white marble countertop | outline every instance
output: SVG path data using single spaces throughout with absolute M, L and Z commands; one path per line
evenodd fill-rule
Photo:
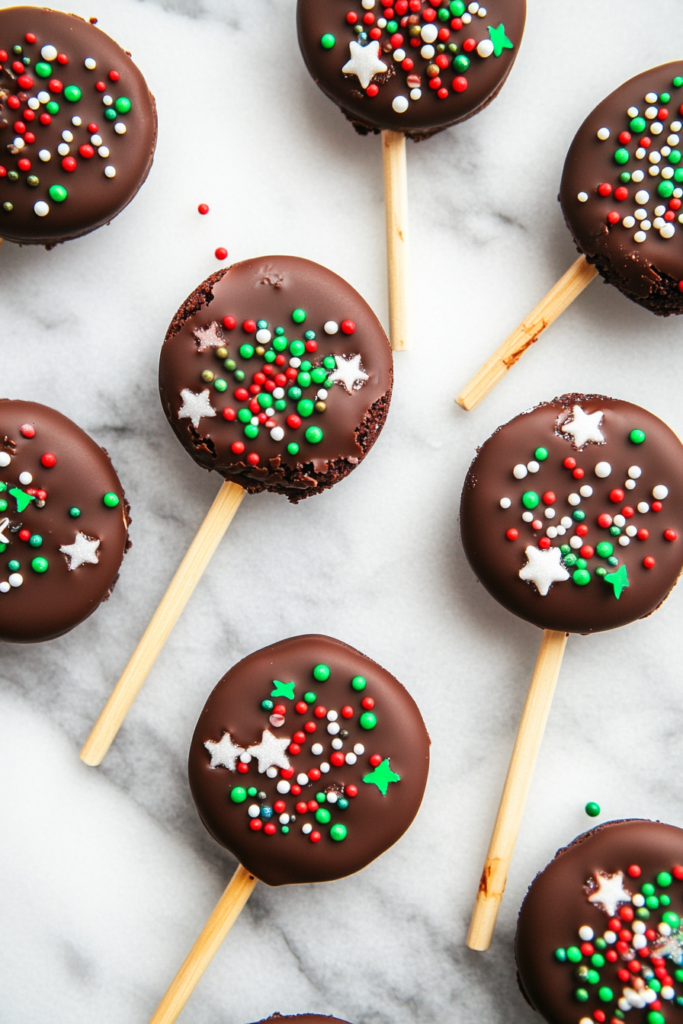
M 567 390 L 604 393 L 643 404 L 683 433 L 681 321 L 654 317 L 595 282 L 476 412 L 467 414 L 452 402 L 458 388 L 576 257 L 556 200 L 564 152 L 586 113 L 615 86 L 649 66 L 679 57 L 683 15 L 681 0 L 576 0 L 571 4 L 531 0 L 522 52 L 499 99 L 472 121 L 408 149 L 415 333 L 411 350 L 397 356 L 393 406 L 383 435 L 365 464 L 339 487 L 296 508 L 274 495 L 247 498 L 100 771 L 81 765 L 77 752 L 218 487 L 189 460 L 169 430 L 158 400 L 155 365 L 166 326 L 184 296 L 216 267 L 214 247 L 225 244 L 233 260 L 280 251 L 307 256 L 341 273 L 387 321 L 381 164 L 378 139 L 358 137 L 309 79 L 297 49 L 292 0 L 70 0 L 69 8 L 89 16 L 133 53 L 158 99 L 161 132 L 155 165 L 140 197 L 109 227 L 50 252 L 5 244 L 0 252 L 0 347 L 3 395 L 47 402 L 73 418 L 110 451 L 132 504 L 133 542 L 114 595 L 88 622 L 58 641 L 34 647 L 0 646 L 1 1018 L 14 1024 L 145 1024 L 235 866 L 200 825 L 188 790 L 185 762 L 194 723 L 212 686 L 235 660 L 267 643 L 303 631 L 327 632 L 360 648 L 396 674 L 415 695 L 433 739 L 433 767 L 422 811 L 403 841 L 359 875 L 333 884 L 272 890 L 260 885 L 181 1017 L 188 1024 L 246 1024 L 275 1011 L 332 1013 L 359 1024 L 537 1021 L 517 992 L 512 948 L 517 910 L 528 883 L 559 847 L 590 825 L 583 804 L 596 799 L 606 818 L 643 815 L 683 824 L 678 775 L 683 706 L 679 675 L 681 587 L 653 618 L 614 632 L 570 639 L 492 948 L 483 956 L 464 947 L 466 928 L 540 634 L 496 605 L 477 583 L 463 557 L 456 520 L 461 486 L 476 445 L 520 410 Z M 325 575 L 282 573 L 266 554 L 302 540 L 327 554 Z

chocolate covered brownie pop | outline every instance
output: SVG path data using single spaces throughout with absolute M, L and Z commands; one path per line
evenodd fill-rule
M 156 139 L 156 113 L 154 101 L 141 74 L 128 54 L 92 23 L 73 15 L 38 7 L 23 6 L 0 9 L 0 238 L 18 243 L 51 245 L 80 236 L 111 221 L 136 195 L 151 168 Z
M 506 340 L 462 390 L 456 401 L 470 411 L 598 274 L 629 298 L 657 315 L 683 314 L 683 109 L 683 60 L 655 67 L 629 80 L 600 103 L 585 120 L 570 146 L 564 166 L 559 196 L 564 216 L 579 251 L 583 254 L 516 330 Z
M 309 72 L 322 91 L 337 105 L 360 133 L 390 129 L 421 140 L 474 115 L 493 100 L 506 80 L 519 50 L 526 16 L 526 0 L 493 0 L 484 4 L 450 0 L 322 0 L 297 0 L 297 23 L 300 48 Z
M 137 693 L 247 491 L 254 493 L 266 490 L 285 495 L 292 503 L 324 491 L 349 474 L 366 457 L 386 420 L 393 383 L 392 355 L 385 333 L 370 307 L 348 283 L 319 264 L 292 256 L 269 256 L 242 262 L 213 275 L 193 292 L 176 314 L 167 333 L 160 359 L 160 395 L 169 422 L 184 448 L 202 468 L 214 470 L 226 480 L 80 755 L 91 765 L 100 764 Z
M 69 419 L 52 409 L 37 403 L 0 399 L 0 640 L 27 644 L 52 639 L 67 632 L 89 616 L 112 591 L 128 541 L 128 509 L 119 480 L 106 452 Z
M 189 781 L 201 820 L 215 839 L 240 859 L 236 873 L 149 1024 L 172 1024 L 247 900 L 258 878 L 272 886 L 337 880 L 362 869 L 396 842 L 411 824 L 419 808 L 427 781 L 430 741 L 418 708 L 399 681 L 369 658 L 344 643 L 323 635 L 302 635 L 273 644 L 243 659 L 224 676 L 209 698 L 196 727 L 189 754 Z M 310 1017 L 311 1021 L 330 1022 L 330 1018 Z
M 520 986 L 529 1003 L 551 1024 L 587 1024 L 626 1020 L 635 1024 L 680 1024 L 683 1020 L 683 869 L 683 829 L 646 819 L 609 822 L 580 836 L 558 854 L 532 883 L 519 913 L 516 941 L 516 956 Z
M 461 501 L 461 528 L 464 551 L 479 580 L 504 607 L 545 630 L 516 741 L 470 928 L 468 945 L 481 950 L 488 948 L 562 660 L 568 632 L 591 633 L 621 626 L 651 614 L 671 592 L 683 568 L 683 444 L 659 418 L 633 404 L 596 395 L 571 394 L 540 405 L 498 429 L 481 448 L 468 473 Z
M 288 1021 L 297 1022 L 297 1024 L 348 1024 L 340 1019 L 328 1015 L 308 1014 L 284 1015 L 276 1013 L 266 1019 L 256 1023 L 259 1024 L 270 1024 L 270 1022 Z

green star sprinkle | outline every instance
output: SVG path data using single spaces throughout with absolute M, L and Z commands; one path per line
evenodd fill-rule
M 602 578 L 606 581 L 614 586 L 614 596 L 619 599 L 624 589 L 630 585 L 628 579 L 626 565 L 622 564 L 615 573 L 609 573 Z
M 17 505 L 17 512 L 20 513 L 24 511 L 28 506 L 30 502 L 35 500 L 35 497 L 27 494 L 19 488 L 14 487 L 9 490 L 10 495 L 15 498 Z
M 270 696 L 275 697 L 283 697 L 293 701 L 294 698 L 294 689 L 295 685 L 294 680 L 288 683 L 284 683 L 275 679 L 273 682 L 275 689 L 272 690 Z
M 400 781 L 401 777 L 390 768 L 389 758 L 385 758 L 372 772 L 363 777 L 363 782 L 369 784 L 375 784 L 384 797 L 386 796 L 389 784 Z
M 496 28 L 489 25 L 488 28 L 489 34 L 494 46 L 494 56 L 499 57 L 502 53 L 503 49 L 514 49 L 513 43 L 506 37 L 504 25 L 502 23 Z

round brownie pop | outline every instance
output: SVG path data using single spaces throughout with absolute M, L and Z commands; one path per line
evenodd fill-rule
M 419 711 L 411 696 L 391 674 L 350 646 L 324 635 L 303 635 L 274 644 L 244 658 L 226 674 L 213 691 L 198 721 L 189 756 L 190 787 L 202 821 L 217 841 L 229 849 L 247 870 L 269 885 L 321 882 L 344 877 L 363 868 L 401 838 L 418 811 L 427 779 L 430 741 Z
M 361 133 L 390 129 L 420 140 L 478 113 L 494 99 L 511 70 L 521 42 L 526 14 L 526 0 L 492 0 L 486 4 L 466 3 L 461 0 L 395 0 L 298 0 L 297 17 L 299 44 L 311 77 Z
M 326 489 L 348 474 L 364 458 L 379 434 L 388 412 L 393 379 L 392 356 L 385 333 L 370 307 L 345 280 L 314 262 L 290 256 L 270 256 L 238 263 L 213 275 L 195 290 L 177 313 L 167 333 L 160 360 L 160 389 L 163 408 L 178 438 L 196 462 L 253 492 L 267 490 L 286 495 L 293 502 Z
M 571 394 L 543 404 L 503 425 L 483 445 L 468 472 L 461 501 L 461 529 L 465 552 L 477 577 L 493 597 L 515 614 L 547 630 L 591 633 L 620 626 L 650 614 L 661 604 L 677 581 L 683 562 L 683 446 L 667 425 L 639 406 L 601 396 Z
M 4 400 L 0 400 L 0 639 L 12 642 L 35 642 L 53 639 L 80 624 L 112 591 L 128 541 L 128 508 L 120 482 L 106 452 L 67 417 L 39 403 Z
M 147 177 L 152 162 L 156 137 L 156 113 L 153 99 L 143 77 L 127 53 L 91 23 L 73 15 L 38 7 L 23 6 L 0 9 L 0 237 L 13 242 L 52 245 L 84 234 L 112 220 L 132 200 Z
M 347 1024 L 349 1023 L 329 1015 L 307 1014 L 283 1015 L 279 1013 L 275 1013 L 268 1018 L 256 1023 L 259 1024 L 269 1024 L 269 1022 L 290 1021 L 300 1024 Z
M 569 150 L 562 178 L 560 198 L 565 219 L 578 247 L 606 281 L 614 285 L 632 300 L 659 315 L 683 313 L 683 173 L 681 135 L 683 128 L 683 60 L 653 68 L 629 80 L 598 105 L 581 126 Z
M 596 1022 L 626 1020 L 632 1024 L 678 1024 L 683 1021 L 683 930 L 683 829 L 648 820 L 626 820 L 608 823 L 577 838 L 570 846 L 559 851 L 554 860 L 533 881 L 520 911 L 516 941 L 516 955 L 520 985 L 530 1004 L 551 1024 L 592 1024 Z

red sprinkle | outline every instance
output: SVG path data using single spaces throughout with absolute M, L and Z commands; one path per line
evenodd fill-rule
M 355 323 L 351 319 L 347 319 L 341 322 L 340 327 L 343 333 L 349 335 L 354 333 L 356 329 Z
M 227 315 L 223 317 L 223 325 L 226 329 L 231 330 L 235 328 L 236 324 L 236 320 L 234 316 Z
M 551 543 L 550 538 L 546 537 L 539 538 L 539 548 L 546 549 L 550 547 Z
M 589 545 L 583 545 L 580 550 L 580 556 L 587 560 L 593 557 L 594 553 L 594 548 Z
M 475 39 L 469 38 L 464 41 L 462 45 L 465 52 L 470 52 L 475 49 L 477 44 Z
M 231 422 L 235 420 L 237 416 L 237 411 L 233 408 L 228 406 L 222 410 L 222 414 L 225 420 Z
M 311 721 L 305 723 L 304 728 L 305 732 L 309 733 L 313 733 L 317 730 L 317 726 L 315 722 Z
M 30 530 L 26 529 L 22 529 L 19 533 L 19 539 L 25 542 L 29 540 L 31 536 Z
M 620 186 L 614 191 L 614 196 L 617 201 L 625 201 L 628 197 L 628 190 L 625 186 Z
M 372 98 L 378 94 L 379 90 L 378 86 L 372 82 L 366 89 L 366 95 Z
M 353 717 L 354 712 L 352 706 L 344 706 L 341 710 L 341 714 L 343 718 L 349 719 L 349 718 Z
M 576 466 L 576 459 L 570 456 L 565 458 L 563 462 L 563 466 L 568 469 L 574 469 Z
M 631 140 L 632 136 L 628 131 L 623 131 L 619 136 L 619 140 L 622 145 L 628 144 Z
M 323 706 L 320 705 L 315 707 L 314 712 L 315 717 L 320 718 L 324 718 L 327 713 L 327 709 Z
M 463 92 L 467 89 L 468 85 L 467 79 L 463 76 L 456 76 L 453 81 L 453 87 L 454 91 L 459 92 Z
M 533 531 L 537 531 L 541 530 L 543 526 L 543 522 L 538 519 L 534 519 L 531 524 Z
M 579 536 L 586 536 L 588 532 L 588 528 L 585 524 L 581 524 L 576 527 L 576 534 Z
M 242 454 L 245 449 L 245 445 L 241 442 L 237 441 L 232 443 L 231 449 L 234 454 Z
M 287 423 L 290 428 L 295 429 L 301 426 L 301 418 L 296 414 L 290 414 L 287 418 Z
M 351 798 L 355 798 L 357 796 L 358 790 L 355 785 L 349 785 L 345 787 L 345 795 Z
M 634 510 L 631 506 L 626 506 L 621 509 L 622 515 L 626 518 L 631 518 L 634 514 Z
M 543 503 L 547 505 L 552 505 L 556 500 L 556 495 L 553 491 L 548 491 L 543 494 L 542 499 Z
M 605 529 L 609 528 L 612 524 L 612 517 L 606 513 L 602 513 L 597 519 L 597 523 L 601 528 Z
M 260 456 L 256 453 L 249 453 L 247 456 L 247 461 L 250 465 L 257 466 L 260 460 Z
M 374 707 L 375 703 L 374 699 L 370 697 L 367 697 L 362 700 L 362 707 L 367 710 L 371 710 Z
M 628 867 L 628 873 L 630 877 L 636 878 L 640 877 L 642 872 L 640 866 L 635 864 L 633 864 Z
M 201 215 L 205 215 L 209 213 L 209 208 L 208 204 L 204 203 L 200 203 L 198 206 L 198 211 Z
M 352 24 L 356 24 L 358 20 L 358 15 L 354 12 L 349 12 L 346 16 L 347 23 Z
M 104 92 L 106 88 L 106 84 L 104 82 L 98 81 L 95 86 L 96 90 L 100 92 Z
M 295 711 L 300 714 L 305 714 L 308 709 L 308 705 L 304 701 L 300 701 L 295 704 Z
M 222 261 L 228 258 L 228 250 L 223 247 L 218 247 L 215 251 L 215 255 L 216 259 Z
M 68 64 L 69 60 L 67 55 L 63 53 L 59 53 L 57 57 L 57 61 L 59 64 L 64 66 Z
M 54 92 L 61 93 L 63 89 L 63 83 L 59 80 L 55 79 L 51 79 L 48 86 L 50 92 Z
M 671 529 L 666 529 L 663 534 L 665 540 L 672 542 L 677 539 L 677 534 L 675 530 Z
M 620 215 L 616 211 L 612 211 L 608 214 L 607 219 L 608 223 L 613 224 L 619 223 L 620 219 Z
M 648 556 L 643 560 L 643 564 L 646 569 L 652 569 L 655 565 L 655 560 L 652 556 Z
M 313 831 L 310 835 L 310 841 L 314 843 L 318 843 L 321 839 L 321 833 L 317 831 Z
M 19 170 L 24 171 L 24 172 L 30 170 L 31 166 L 31 162 L 26 158 L 21 158 L 18 162 L 18 166 Z
M 265 825 L 263 830 L 265 834 L 272 835 L 276 833 L 276 828 L 275 823 L 269 822 Z
M 108 76 L 110 80 L 115 82 L 119 81 L 120 77 L 120 73 L 119 72 L 115 70 L 111 70 Z
M 237 767 L 238 772 L 245 774 L 250 770 L 248 764 L 242 762 L 238 762 Z
M 633 920 L 634 916 L 634 909 L 630 906 L 625 906 L 619 909 L 618 914 L 622 921 L 629 922 Z
M 345 759 L 344 754 L 336 750 L 330 757 L 330 761 L 333 766 L 337 767 L 341 767 L 345 763 Z
M 44 453 L 41 457 L 41 462 L 43 466 L 47 468 L 51 468 L 55 465 L 57 460 L 55 455 L 51 453 Z M 675 537 L 671 539 L 675 539 Z
M 72 172 L 76 170 L 77 164 L 75 158 L 68 156 L 63 158 L 62 163 L 62 168 L 68 172 Z
M 291 755 L 295 756 L 299 755 L 301 751 L 301 746 L 298 744 L 293 742 L 289 744 L 288 750 Z
M 683 865 L 675 865 L 672 870 L 672 873 L 677 880 L 683 880 Z
M 662 503 L 658 501 L 654 501 L 651 506 L 651 510 L 654 512 L 658 512 L 662 510 Z
M 30 32 L 25 34 L 25 41 L 30 44 L 34 44 L 35 43 L 37 38 L 35 34 Z
M 613 189 L 611 184 L 604 182 L 598 186 L 598 191 L 601 196 L 606 197 L 612 194 Z
M 513 541 L 517 540 L 519 536 L 519 531 L 515 528 L 509 528 L 506 532 L 506 537 L 509 541 Z
M 581 468 L 578 467 L 573 470 L 572 474 L 575 479 L 581 479 L 585 476 L 585 471 Z
M 646 528 L 642 528 L 638 530 L 636 537 L 643 542 L 649 538 L 649 532 Z
M 317 781 L 321 778 L 321 773 L 319 769 L 313 768 L 307 773 L 310 780 L 313 781 Z
M 33 438 L 36 432 L 34 426 L 31 424 L 23 424 L 20 428 L 20 432 L 24 437 L 29 438 Z
M 262 821 L 258 818 L 250 819 L 250 828 L 255 831 L 258 831 L 262 829 L 263 825 Z
M 95 153 L 94 148 L 89 144 L 82 144 L 79 148 L 79 154 L 85 159 L 90 159 L 94 157 Z
M 623 490 L 616 488 L 611 491 L 609 496 L 611 501 L 614 503 L 619 503 L 624 500 L 625 495 Z
M 369 763 L 374 767 L 378 767 L 382 760 L 381 755 L 377 754 L 372 754 L 369 759 Z

